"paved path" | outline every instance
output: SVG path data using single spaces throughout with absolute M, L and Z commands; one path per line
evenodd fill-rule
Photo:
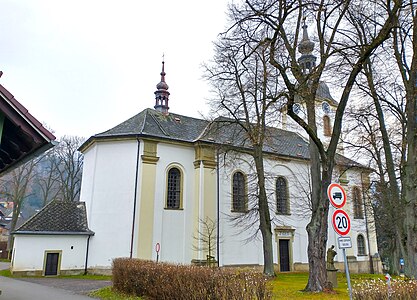
M 33 300 L 89 300 L 93 299 L 85 295 L 90 291 L 111 285 L 111 281 L 99 280 L 65 279 L 59 278 L 33 278 L 29 277 L 16 279 L 0 276 L 0 289 L 2 293 L 0 296 L 0 300 L 24 300 L 28 299 Z M 0 269 L 7 269 L 10 264 L 0 262 Z
M 14 279 L 5 277 L 0 277 L 0 290 L 2 290 L 2 294 L 0 296 L 0 300 L 28 300 L 26 299 L 35 300 L 91 300 L 92 298 L 82 295 L 78 295 L 73 292 L 66 290 L 33 283 Z

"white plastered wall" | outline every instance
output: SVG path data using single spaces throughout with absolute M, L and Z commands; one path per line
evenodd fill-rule
M 88 236 L 84 235 L 22 235 L 15 235 L 13 260 L 12 265 L 12 271 L 36 271 L 43 270 L 44 267 L 45 251 L 61 251 L 61 260 L 60 270 L 77 270 L 84 269 L 85 267 L 86 248 Z
M 96 233 L 90 240 L 90 253 L 88 263 L 90 267 L 111 267 L 112 259 L 118 257 L 126 257 L 130 256 L 131 233 L 133 214 L 134 192 L 138 142 L 135 140 L 95 142 L 84 154 L 83 178 L 80 199 L 86 202 L 87 214 L 89 228 Z

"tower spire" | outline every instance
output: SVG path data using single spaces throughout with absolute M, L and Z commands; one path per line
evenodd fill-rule
M 302 25 L 303 33 L 302 38 L 299 44 L 298 49 L 298 50 L 301 54 L 300 59 L 299 57 L 298 61 L 302 68 L 304 73 L 306 74 L 310 73 L 315 66 L 316 58 L 312 53 L 314 49 L 314 42 L 313 42 L 309 39 L 306 22 L 306 17 L 303 17 L 303 27 Z
M 169 87 L 166 83 L 165 80 L 165 76 L 166 74 L 164 70 L 164 56 L 163 54 L 162 65 L 162 70 L 160 74 L 161 76 L 161 80 L 156 86 L 157 90 L 154 92 L 155 96 L 155 107 L 154 105 L 155 110 L 159 111 L 165 114 L 168 114 L 169 107 L 168 105 L 169 97 L 170 93 L 168 91 Z

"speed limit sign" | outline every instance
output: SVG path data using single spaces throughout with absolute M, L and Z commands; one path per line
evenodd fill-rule
M 350 219 L 347 213 L 341 209 L 337 209 L 333 214 L 332 218 L 332 222 L 334 230 L 335 230 L 339 235 L 344 236 L 350 233 L 351 224 Z

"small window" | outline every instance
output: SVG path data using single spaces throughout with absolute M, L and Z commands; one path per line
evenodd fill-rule
M 352 191 L 353 204 L 354 216 L 355 219 L 363 219 L 364 217 L 363 210 L 363 206 L 360 189 L 358 187 L 354 187 Z
M 247 208 L 246 207 L 246 198 L 247 200 L 246 193 L 246 180 L 244 174 L 241 172 L 236 172 L 233 176 L 233 181 L 232 202 L 232 211 L 241 212 L 245 212 Z
M 357 240 L 358 256 L 364 256 L 366 255 L 365 242 L 364 236 L 360 234 L 359 236 L 358 234 Z
M 170 209 L 179 209 L 181 204 L 181 173 L 179 169 L 174 167 L 175 168 L 171 168 L 168 172 L 167 189 L 167 198 L 166 207 Z
M 287 183 L 286 179 L 283 177 L 278 177 L 276 181 L 276 191 L 277 209 L 277 213 L 280 214 L 288 214 L 290 213 L 289 208 L 289 201 Z
M 323 132 L 325 136 L 331 136 L 332 132 L 331 123 L 330 117 L 326 115 L 324 116 L 323 117 Z

